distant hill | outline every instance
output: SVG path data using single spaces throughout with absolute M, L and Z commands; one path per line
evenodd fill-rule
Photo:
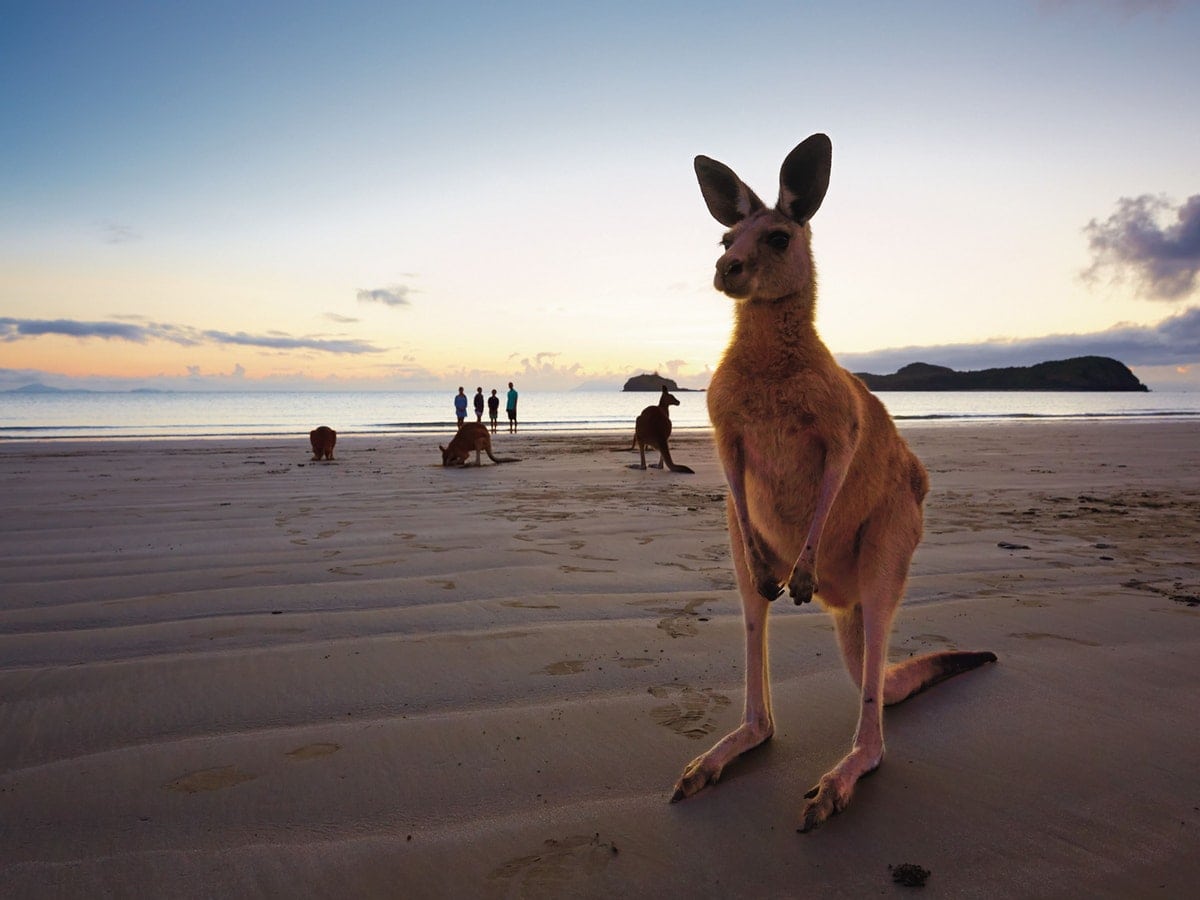
M 37 383 L 30 383 L 19 388 L 11 389 L 5 393 L 30 394 L 48 394 L 71 393 L 77 391 L 66 390 Z
M 650 374 L 639 374 L 628 379 L 622 389 L 626 392 L 660 392 L 664 386 L 671 392 L 686 392 L 692 390 L 688 388 L 680 388 L 674 380 L 661 376 L 657 372 Z
M 1123 363 L 1108 357 L 1087 356 L 1046 362 L 1026 367 L 996 368 L 961 372 L 945 367 L 918 362 L 905 366 L 892 375 L 854 373 L 873 391 L 1136 391 L 1145 392 L 1149 391 Z

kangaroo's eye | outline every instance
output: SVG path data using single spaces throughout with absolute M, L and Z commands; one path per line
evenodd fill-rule
M 731 234 L 727 234 L 722 237 L 720 244 L 727 250 L 732 246 L 733 242 L 733 237 Z
M 771 231 L 765 238 L 767 244 L 772 248 L 779 251 L 786 250 L 790 242 L 790 235 L 784 231 Z

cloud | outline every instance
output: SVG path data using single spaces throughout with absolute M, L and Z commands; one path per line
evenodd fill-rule
M 411 288 L 405 285 L 394 285 L 386 288 L 372 289 L 361 289 L 357 291 L 357 298 L 360 302 L 379 303 L 391 307 L 410 306 L 411 302 L 407 297 L 414 292 Z
M 108 220 L 97 223 L 103 242 L 111 244 L 119 244 L 132 242 L 140 240 L 142 236 L 128 225 Z
M 1144 12 L 1157 12 L 1161 14 L 1179 8 L 1184 0 L 1040 0 L 1039 5 L 1045 10 L 1053 10 L 1074 7 L 1092 7 L 1117 10 L 1130 18 Z
M 836 353 L 839 363 L 852 371 L 882 373 L 890 373 L 909 363 L 917 361 L 964 370 L 1036 364 L 1040 362 L 1086 355 L 1100 355 L 1115 358 L 1130 366 L 1186 365 L 1200 363 L 1200 307 L 1193 307 L 1150 326 L 1119 324 L 1108 329 L 1088 334 L 1059 335 L 1017 340 L 993 340 L 980 343 L 933 346 L 913 346 L 861 353 Z
M 338 324 L 355 324 L 361 320 L 357 318 L 343 315 L 336 313 L 330 312 L 324 314 L 324 319 L 325 318 Z
M 1200 270 L 1200 194 L 1191 196 L 1181 207 L 1173 208 L 1165 198 L 1145 195 L 1135 198 L 1121 198 L 1114 213 L 1103 223 L 1093 219 L 1085 228 L 1094 261 L 1083 277 L 1094 280 L 1103 269 L 1110 269 L 1118 280 L 1127 276 L 1137 283 L 1142 293 L 1149 298 L 1172 301 L 1187 297 L 1195 291 Z M 1160 226 L 1160 221 L 1174 214 L 1174 221 Z
M 266 334 L 234 333 L 215 330 L 203 330 L 165 323 L 139 323 L 106 321 L 92 322 L 73 320 L 39 320 L 0 318 L 0 342 L 8 342 L 48 335 L 59 335 L 82 339 L 97 338 L 143 344 L 155 339 L 186 346 L 214 344 L 256 347 L 277 350 L 310 350 L 335 354 L 359 354 L 381 352 L 383 348 L 377 347 L 367 341 L 306 336 L 297 337 L 278 332 Z

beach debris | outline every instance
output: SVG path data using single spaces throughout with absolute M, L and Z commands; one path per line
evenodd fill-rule
M 1027 550 L 1032 549 L 1027 545 L 1014 543 L 1006 541 L 1001 541 L 996 545 L 1000 548 L 1010 550 Z
M 927 869 L 913 863 L 903 863 L 893 866 L 889 864 L 893 882 L 906 887 L 923 887 L 931 872 Z

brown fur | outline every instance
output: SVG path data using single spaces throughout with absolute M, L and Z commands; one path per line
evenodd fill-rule
M 729 230 L 723 241 L 726 251 L 716 263 L 715 287 L 736 301 L 733 339 L 711 381 L 707 399 L 718 451 L 729 485 L 727 517 L 746 630 L 746 700 L 743 724 L 686 766 L 671 799 L 684 799 L 718 780 L 726 764 L 773 736 L 766 639 L 769 604 L 786 589 L 798 605 L 816 597 L 832 615 L 843 660 L 861 692 L 859 726 L 850 752 L 805 795 L 799 830 L 807 832 L 847 805 L 858 779 L 877 768 L 883 759 L 882 709 L 956 673 L 996 660 L 994 654 L 943 651 L 886 667 L 888 635 L 904 589 L 911 557 L 922 535 L 927 473 L 895 428 L 884 407 L 856 377 L 838 366 L 813 327 L 816 287 L 808 221 L 822 203 L 830 175 L 831 145 L 825 135 L 813 135 L 790 152 L 781 169 L 779 205 L 771 210 L 725 165 L 705 157 L 696 158 L 696 171 L 708 209 Z
M 694 474 L 692 469 L 684 465 L 675 464 L 671 458 L 668 442 L 673 426 L 669 416 L 669 407 L 680 404 L 664 385 L 658 405 L 647 406 L 635 421 L 635 432 L 633 444 L 629 449 L 638 448 L 641 459 L 640 465 L 631 464 L 631 468 L 647 469 L 646 448 L 660 451 L 661 458 L 655 468 L 663 468 L 664 464 L 670 471 L 683 473 Z
M 481 452 L 485 452 L 492 463 L 515 462 L 520 460 L 509 458 L 498 458 L 493 455 L 490 430 L 483 423 L 464 423 L 447 446 L 438 445 L 442 452 L 444 466 L 465 466 L 471 452 L 475 452 L 475 466 L 481 466 Z
M 312 448 L 314 461 L 323 460 L 333 460 L 336 441 L 336 431 L 326 426 L 320 426 L 310 432 L 310 441 Z

